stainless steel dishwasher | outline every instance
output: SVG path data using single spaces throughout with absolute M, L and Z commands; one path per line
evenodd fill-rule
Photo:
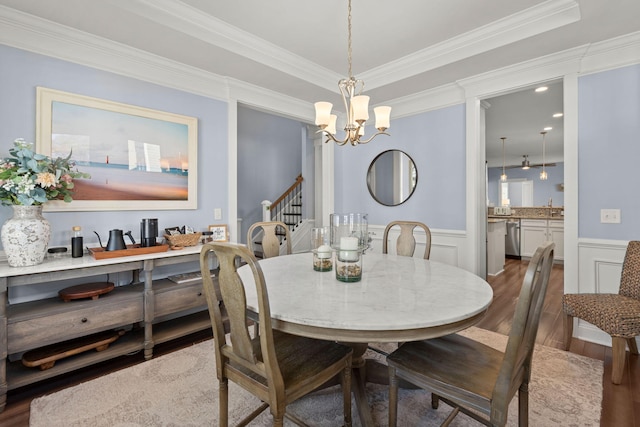
M 509 219 L 506 224 L 505 249 L 505 253 L 506 257 L 510 258 L 521 259 L 520 244 L 520 219 Z

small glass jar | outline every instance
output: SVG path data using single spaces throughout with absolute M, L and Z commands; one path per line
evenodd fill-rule
M 313 250 L 313 270 L 321 272 L 331 271 L 333 267 L 333 252 L 330 246 L 326 245 L 323 245 L 316 249 Z
M 313 270 L 322 272 L 331 271 L 333 268 L 333 251 L 329 244 L 329 229 L 325 226 L 320 228 L 313 228 L 311 232 L 311 247 L 313 254 Z
M 213 241 L 212 234 L 213 236 L 213 232 L 211 231 L 204 231 L 200 234 L 202 234 L 201 243 L 204 244 L 209 243 Z

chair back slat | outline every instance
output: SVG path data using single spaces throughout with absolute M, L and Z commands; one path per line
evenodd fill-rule
M 220 291 L 220 297 L 216 293 L 210 275 L 203 274 L 203 287 L 215 329 L 214 337 L 216 352 L 216 362 L 224 366 L 226 359 L 230 359 L 264 377 L 264 383 L 283 383 L 274 350 L 269 303 L 263 272 L 254 255 L 244 246 L 231 243 L 215 242 L 203 246 L 200 257 L 201 268 L 203 272 L 208 268 L 208 260 L 211 253 L 215 254 L 219 263 L 218 279 Z M 252 339 L 249 332 L 251 324 L 247 316 L 247 303 L 244 285 L 237 272 L 238 258 L 246 263 L 252 271 L 258 299 L 259 339 Z M 229 318 L 229 335 L 219 334 L 223 327 L 219 308 L 223 303 Z
M 640 241 L 629 241 L 623 264 L 619 293 L 621 295 L 640 300 Z
M 261 241 L 261 250 L 264 258 L 270 258 L 280 255 L 281 239 L 278 235 L 278 230 L 282 233 L 285 246 L 285 254 L 292 254 L 290 233 L 288 226 L 284 223 L 280 221 L 268 221 L 266 222 L 259 222 L 252 224 L 247 233 L 247 244 L 253 254 L 256 250 L 254 240 L 257 235 L 256 231 L 261 229 L 263 233 Z
M 425 259 L 429 259 L 431 246 L 431 233 L 429 228 L 423 223 L 415 221 L 392 221 L 386 227 L 383 236 L 383 245 L 382 252 L 386 254 L 388 251 L 388 243 L 389 233 L 392 228 L 396 226 L 400 227 L 400 233 L 396 241 L 396 254 L 400 256 L 407 256 L 411 257 L 415 254 L 416 242 L 414 234 L 414 230 L 416 227 L 420 228 L 424 231 L 426 239 L 425 244 L 425 251 L 423 257 Z
M 494 419 L 502 419 L 506 422 L 508 404 L 524 378 L 527 384 L 531 373 L 531 361 L 540 318 L 553 262 L 555 244 L 551 242 L 547 242 L 537 249 L 530 261 L 523 281 L 513 319 L 503 363 L 493 392 L 492 405 L 492 412 L 501 411 L 493 414 Z

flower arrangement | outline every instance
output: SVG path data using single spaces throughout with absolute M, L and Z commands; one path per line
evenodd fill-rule
M 70 159 L 71 153 L 65 158 L 59 158 L 53 159 L 48 156 L 35 153 L 32 148 L 32 143 L 27 142 L 23 139 L 16 139 L 13 147 L 9 150 L 10 156 L 1 160 L 0 169 L 0 200 L 3 205 L 41 205 L 49 200 L 63 200 L 68 203 L 72 201 L 72 195 L 74 187 L 74 178 L 90 178 L 89 174 L 79 172 L 74 161 Z

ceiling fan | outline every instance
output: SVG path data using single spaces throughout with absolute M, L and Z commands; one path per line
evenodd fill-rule
M 543 166 L 543 164 L 542 163 L 538 164 L 531 164 L 528 159 L 528 155 L 526 153 L 523 157 L 522 163 L 518 165 L 513 165 L 505 166 L 505 169 L 511 169 L 520 168 L 525 170 L 531 168 L 539 168 Z M 544 166 L 547 167 L 551 167 L 556 166 L 556 163 L 545 163 Z

